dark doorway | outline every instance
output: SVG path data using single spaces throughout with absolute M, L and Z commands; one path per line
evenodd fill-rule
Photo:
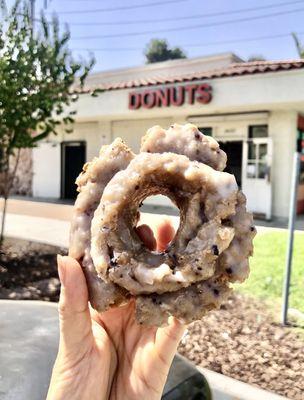
M 242 181 L 242 164 L 243 146 L 243 142 L 241 141 L 229 141 L 225 142 L 219 142 L 220 144 L 220 148 L 227 153 L 227 165 L 224 171 L 232 174 L 235 176 L 238 186 L 241 187 Z
M 86 159 L 86 146 L 84 141 L 79 142 L 63 142 L 61 145 L 61 197 L 65 199 L 75 199 L 77 194 L 76 188 L 75 181 L 77 177 L 81 171 Z

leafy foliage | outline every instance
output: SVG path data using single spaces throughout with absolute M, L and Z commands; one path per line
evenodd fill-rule
M 39 28 L 36 35 L 32 34 L 29 3 L 17 0 L 8 14 L 2 6 L 2 12 L 6 14 L 0 28 L 0 122 L 1 170 L 8 168 L 8 158 L 19 148 L 34 147 L 38 141 L 44 139 L 51 133 L 56 134 L 56 129 L 59 124 L 65 124 L 68 131 L 73 120 L 74 111 L 65 111 L 65 107 L 69 106 L 78 99 L 77 95 L 72 93 L 71 86 L 78 81 L 82 85 L 93 64 L 93 59 L 87 63 L 74 61 L 67 47 L 70 36 L 68 31 L 60 33 L 58 19 L 54 16 L 50 25 L 42 13 Z
M 263 55 L 257 54 L 255 54 L 253 55 L 248 58 L 248 62 L 261 61 L 266 61 L 266 59 Z
M 292 33 L 292 36 L 294 40 L 297 50 L 298 54 L 300 58 L 304 58 L 304 46 L 300 41 L 297 35 L 295 34 L 297 33 Z
M 18 165 L 20 149 L 35 147 L 39 141 L 48 137 L 51 133 L 56 134 L 58 125 L 65 125 L 66 132 L 70 133 L 75 113 L 70 107 L 79 98 L 73 89 L 74 84 L 82 87 L 87 76 L 94 63 L 92 58 L 87 63 L 83 60 L 77 61 L 73 58 L 67 46 L 70 36 L 68 30 L 60 32 L 58 19 L 54 15 L 50 24 L 42 13 L 37 26 L 37 32 L 33 33 L 30 4 L 28 0 L 17 0 L 8 12 L 4 0 L 0 0 L 0 6 L 3 16 L 0 26 L 0 172 L 2 176 L 2 190 L 4 198 L 3 214 L 0 238 L 0 245 L 2 241 L 7 199 L 11 190 Z M 14 167 L 10 169 L 11 156 L 15 156 Z
M 160 39 L 152 39 L 147 46 L 145 52 L 146 62 L 147 64 L 152 63 L 169 60 L 178 59 L 183 59 L 187 57 L 181 48 L 177 47 L 170 49 L 167 41 Z

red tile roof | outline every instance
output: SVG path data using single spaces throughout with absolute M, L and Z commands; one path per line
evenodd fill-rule
M 297 60 L 269 61 L 259 61 L 239 63 L 234 63 L 227 67 L 208 71 L 189 73 L 184 75 L 168 77 L 156 76 L 152 78 L 142 78 L 128 81 L 124 81 L 112 83 L 106 83 L 98 85 L 84 87 L 83 89 L 76 89 L 76 92 L 81 93 L 87 93 L 97 89 L 106 90 L 106 91 L 130 88 L 135 88 L 155 85 L 175 83 L 208 79 L 249 75 L 262 73 L 284 71 L 304 68 L 304 59 L 299 59 Z

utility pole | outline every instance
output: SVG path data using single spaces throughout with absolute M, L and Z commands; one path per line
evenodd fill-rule
M 30 0 L 31 9 L 30 9 L 31 25 L 32 37 L 34 33 L 35 12 L 35 1 L 37 0 Z
M 288 311 L 289 297 L 290 283 L 292 268 L 293 249 L 294 235 L 294 227 L 296 218 L 297 206 L 297 194 L 299 178 L 300 171 L 301 155 L 297 151 L 294 155 L 293 168 L 292 180 L 291 181 L 290 196 L 289 215 L 288 240 L 286 260 L 285 274 L 283 287 L 282 304 L 282 314 L 281 318 L 283 326 L 288 324 Z

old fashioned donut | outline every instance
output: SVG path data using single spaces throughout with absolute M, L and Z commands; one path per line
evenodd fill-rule
M 190 284 L 213 276 L 218 256 L 228 247 L 234 236 L 234 227 L 221 226 L 221 220 L 234 214 L 238 189 L 233 175 L 217 171 L 204 164 L 188 160 L 186 156 L 169 153 L 141 153 L 132 160 L 126 169 L 121 171 L 114 176 L 105 188 L 100 202 L 95 212 L 91 227 L 91 254 L 94 265 L 99 275 L 115 283 L 129 291 L 133 295 L 175 291 Z M 140 204 L 145 198 L 155 194 L 162 194 L 167 196 L 179 207 L 181 223 L 176 235 L 168 250 L 163 253 L 150 252 L 143 244 L 134 230 L 137 223 L 137 212 Z
M 215 169 L 221 171 L 225 169 L 227 158 L 226 153 L 220 149 L 218 142 L 214 138 L 202 134 L 195 125 L 191 124 L 182 125 L 174 124 L 167 130 L 166 130 L 159 126 L 155 126 L 149 129 L 146 134 L 142 139 L 141 148 L 141 152 L 146 152 L 159 153 L 170 152 L 187 156 L 189 160 L 196 161 L 206 164 Z
M 85 165 L 83 172 L 76 181 L 80 192 L 76 201 L 71 230 L 70 255 L 81 261 L 88 282 L 91 305 L 99 311 L 105 311 L 109 306 L 121 304 L 132 295 L 136 301 L 136 318 L 139 323 L 160 326 L 166 324 L 169 316 L 173 315 L 186 323 L 199 318 L 210 309 L 218 307 L 230 292 L 228 283 L 245 279 L 249 274 L 248 257 L 252 252 L 252 240 L 255 233 L 251 214 L 247 213 L 245 197 L 238 189 L 234 176 L 222 171 L 226 164 L 226 155 L 215 140 L 204 135 L 192 124 L 180 125 L 174 124 L 167 131 L 158 126 L 150 129 L 142 140 L 141 152 L 136 157 L 119 138 L 111 145 L 102 147 L 99 157 Z M 162 194 L 170 198 L 180 210 L 180 225 L 175 237 L 164 253 L 147 250 L 134 229 L 138 222 L 138 207 L 147 196 Z

